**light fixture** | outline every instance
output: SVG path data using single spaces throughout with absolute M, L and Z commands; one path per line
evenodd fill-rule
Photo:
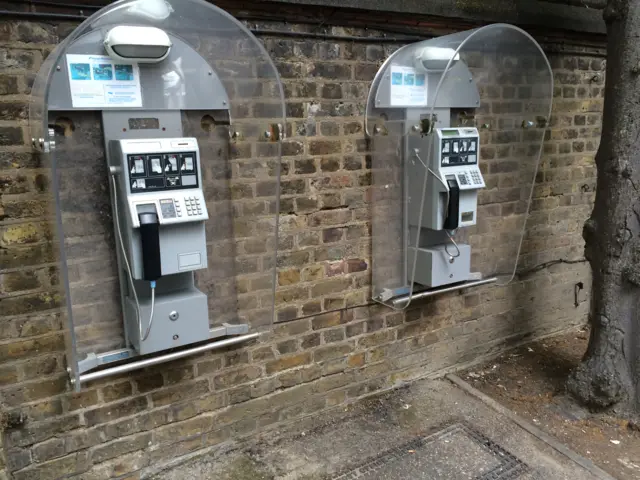
M 460 55 L 453 48 L 437 47 L 425 47 L 417 51 L 415 58 L 415 67 L 421 70 L 432 71 L 444 71 L 451 60 L 451 68 L 460 59 Z
M 136 26 L 117 26 L 108 31 L 104 40 L 104 46 L 109 56 L 115 60 L 120 61 L 143 63 L 156 63 L 165 59 L 169 54 L 172 44 L 170 39 L 166 32 L 156 27 Z

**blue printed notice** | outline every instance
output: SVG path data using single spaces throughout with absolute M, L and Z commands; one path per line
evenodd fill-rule
M 400 66 L 391 66 L 390 106 L 406 107 L 425 106 L 427 103 L 427 91 L 426 74 L 417 72 L 415 68 Z
M 134 63 L 130 64 L 116 63 L 109 57 L 104 55 L 86 55 L 68 54 L 66 58 L 68 70 L 71 99 L 74 108 L 140 107 L 142 107 L 142 102 L 139 66 Z

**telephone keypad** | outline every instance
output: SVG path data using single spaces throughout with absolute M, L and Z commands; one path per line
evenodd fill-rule
M 200 203 L 200 199 L 195 196 L 190 197 L 185 197 L 185 203 L 188 216 L 201 215 L 203 212 Z
M 473 181 L 473 183 L 477 185 L 482 184 L 482 179 L 480 176 L 479 172 L 474 170 L 474 171 L 471 172 L 471 176 Z
M 458 172 L 456 175 L 458 182 L 461 187 L 471 187 L 480 185 L 483 185 L 483 180 L 481 175 L 479 171 L 475 170 L 465 170 L 467 171 Z

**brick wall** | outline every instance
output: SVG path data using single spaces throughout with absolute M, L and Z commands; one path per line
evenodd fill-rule
M 379 306 L 368 306 L 370 287 L 370 172 L 365 150 L 362 117 L 368 86 L 379 65 L 399 44 L 267 37 L 263 39 L 282 76 L 287 96 L 289 137 L 283 147 L 281 229 L 276 325 L 258 341 L 230 350 L 213 352 L 87 385 L 81 393 L 72 393 L 65 370 L 62 299 L 55 259 L 54 234 L 49 224 L 51 199 L 47 171 L 29 146 L 26 104 L 35 73 L 54 45 L 71 30 L 72 25 L 0 19 L 0 390 L 0 399 L 8 424 L 2 435 L 7 474 L 17 480 L 57 478 L 65 474 L 86 480 L 116 477 L 134 478 L 168 460 L 314 415 L 400 383 L 494 354 L 513 344 L 585 322 L 589 295 L 582 295 L 574 307 L 574 283 L 589 283 L 587 265 L 559 263 L 524 275 L 509 287 L 488 287 L 437 297 L 399 313 Z M 523 252 L 526 268 L 561 259 L 582 258 L 581 226 L 590 211 L 595 181 L 593 158 L 599 140 L 605 65 L 599 50 L 583 51 L 549 53 L 556 80 L 554 114 L 535 191 Z M 332 34 L 372 35 L 366 31 L 333 27 Z M 246 178 L 240 182 L 249 185 L 244 202 L 257 195 L 256 184 Z M 83 117 L 70 139 L 91 126 L 91 117 Z M 308 30 L 304 25 L 260 24 L 268 28 Z M 117 310 L 115 290 L 100 300 Z M 77 272 L 79 282 L 93 278 L 90 270 Z M 87 320 L 98 318 L 100 311 L 94 307 Z

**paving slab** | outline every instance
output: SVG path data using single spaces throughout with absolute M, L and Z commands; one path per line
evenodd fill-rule
M 502 414 L 446 379 L 418 381 L 407 387 L 360 402 L 348 409 L 318 418 L 317 426 L 306 431 L 296 431 L 294 425 L 263 437 L 258 441 L 221 456 L 211 454 L 196 458 L 155 476 L 157 480 L 199 479 L 254 480 L 445 480 L 590 480 L 603 478 L 574 461 L 517 424 L 509 416 Z

